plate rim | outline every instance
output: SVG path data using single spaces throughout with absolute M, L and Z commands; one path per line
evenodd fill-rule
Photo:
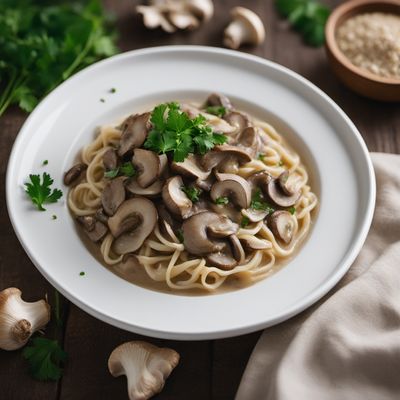
M 81 70 L 62 83 L 45 97 L 41 101 L 25 121 L 17 135 L 11 151 L 7 166 L 5 190 L 6 188 L 6 204 L 9 217 L 14 231 L 25 252 L 35 266 L 51 285 L 70 301 L 89 314 L 102 321 L 122 329 L 151 337 L 180 340 L 207 340 L 231 337 L 249 333 L 275 325 L 288 319 L 300 313 L 318 301 L 336 285 L 348 270 L 360 251 L 365 241 L 371 225 L 375 208 L 376 194 L 376 185 L 374 169 L 368 149 L 360 133 L 354 124 L 344 111 L 324 92 L 314 84 L 296 72 L 273 61 L 247 53 L 210 46 L 184 45 L 168 45 L 132 50 L 113 56 L 95 63 Z M 118 62 L 126 58 L 151 54 L 177 52 L 199 52 L 211 54 L 231 56 L 271 68 L 277 71 L 290 76 L 322 98 L 341 116 L 352 132 L 356 140 L 368 169 L 368 200 L 366 204 L 366 214 L 359 226 L 356 238 L 351 244 L 337 268 L 327 280 L 308 294 L 297 304 L 288 309 L 278 317 L 271 318 L 269 321 L 256 323 L 239 328 L 235 327 L 216 331 L 192 332 L 174 332 L 155 329 L 124 322 L 89 305 L 76 296 L 72 295 L 47 274 L 46 270 L 41 266 L 22 239 L 22 235 L 16 225 L 12 208 L 11 193 L 11 176 L 12 168 L 16 161 L 17 150 L 27 131 L 27 127 L 37 111 L 46 106 L 47 101 L 72 80 L 77 79 L 83 74 L 88 73 L 107 64 Z

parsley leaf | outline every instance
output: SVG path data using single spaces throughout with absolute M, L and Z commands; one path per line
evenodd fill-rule
M 172 153 L 174 162 L 182 162 L 190 153 L 195 154 L 204 154 L 210 150 L 216 145 L 225 143 L 227 139 L 226 135 L 214 133 L 211 127 L 207 125 L 206 117 L 199 115 L 192 120 L 187 113 L 181 111 L 178 103 L 173 102 L 161 104 L 155 107 L 151 116 L 151 120 L 153 127 L 144 143 L 144 147 L 158 153 Z
M 202 191 L 201 189 L 194 187 L 190 187 L 182 186 L 181 189 L 191 201 L 195 203 L 195 202 L 199 201 L 199 196 L 201 195 Z
M 118 176 L 124 176 L 131 177 L 135 176 L 137 171 L 136 170 L 132 163 L 128 161 L 124 163 L 119 167 L 104 172 L 104 177 L 111 179 L 112 179 Z
M 243 216 L 240 224 L 241 227 L 244 228 L 248 226 L 250 221 L 248 217 L 247 216 Z
M 224 196 L 216 198 L 215 203 L 218 205 L 225 205 L 229 203 L 229 201 L 228 197 Z
M 252 198 L 252 200 L 250 206 L 252 209 L 257 210 L 268 212 L 268 215 L 276 210 L 268 203 L 263 199 L 260 189 L 257 189 L 254 194 Z
M 291 213 L 290 214 L 294 215 L 296 211 L 296 208 L 293 206 L 291 207 L 287 210 Z
M 178 239 L 181 243 L 184 243 L 184 238 L 183 231 L 184 230 L 180 229 L 178 231 L 177 229 L 176 235 Z
M 109 178 L 111 179 L 116 177 L 118 175 L 119 171 L 119 167 L 112 169 L 108 171 L 105 171 L 104 173 L 104 177 Z
M 62 374 L 61 365 L 66 361 L 67 355 L 59 345 L 57 340 L 51 340 L 41 337 L 37 337 L 32 340 L 32 345 L 27 347 L 23 351 L 23 357 L 28 360 L 30 367 L 30 372 L 33 377 L 38 380 L 45 381 L 51 380 L 55 381 L 59 380 Z
M 207 113 L 215 115 L 219 117 L 223 117 L 226 113 L 226 108 L 222 106 L 210 106 L 206 108 L 206 111 Z
M 26 187 L 25 191 L 30 198 L 33 203 L 37 206 L 38 210 L 43 211 L 47 210 L 43 206 L 44 203 L 54 203 L 58 201 L 62 196 L 62 191 L 58 189 L 51 190 L 50 186 L 53 184 L 53 180 L 48 173 L 43 173 L 42 177 L 43 181 L 42 183 L 41 180 L 40 175 L 29 175 L 29 177 L 31 182 L 24 183 Z
M 265 157 L 265 154 L 261 153 L 258 153 L 257 158 L 259 160 L 263 161 Z
M 319 47 L 323 44 L 325 39 L 324 30 L 325 25 L 331 11 L 325 6 L 314 0 L 276 0 L 276 7 L 281 14 L 288 19 L 292 26 L 302 35 L 305 42 L 313 46 Z

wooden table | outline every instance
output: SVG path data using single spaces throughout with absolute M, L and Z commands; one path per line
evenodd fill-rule
M 26 362 L 22 359 L 21 351 L 8 352 L 0 351 L 0 398 L 6 400 L 63 399 L 127 399 L 125 378 L 113 379 L 107 369 L 107 360 L 112 349 L 124 341 L 144 339 L 156 344 L 173 348 L 181 354 L 181 362 L 168 380 L 167 385 L 157 399 L 221 399 L 233 399 L 249 356 L 261 332 L 223 340 L 191 342 L 167 341 L 141 337 L 118 329 L 97 320 L 63 299 L 63 333 L 57 333 L 52 322 L 47 329 L 48 335 L 58 335 L 70 357 L 62 378 L 58 383 L 36 382 L 28 376 Z M 267 39 L 261 48 L 245 50 L 289 67 L 317 85 L 336 101 L 356 124 L 371 151 L 400 153 L 400 104 L 385 104 L 362 98 L 346 89 L 331 73 L 323 49 L 306 48 L 297 34 L 288 29 L 287 23 L 278 17 L 271 0 L 215 0 L 215 16 L 205 27 L 193 32 L 182 32 L 172 35 L 144 29 L 140 21 L 132 16 L 134 0 L 107 0 L 104 5 L 117 14 L 121 52 L 144 47 L 172 44 L 191 44 L 220 46 L 223 29 L 229 20 L 229 8 L 236 5 L 245 4 L 257 12 L 264 20 L 267 32 Z M 7 214 L 5 202 L 5 174 L 8 157 L 15 138 L 27 115 L 13 107 L 0 120 L 0 290 L 13 286 L 21 288 L 25 300 L 30 301 L 41 299 L 47 292 L 52 303 L 55 291 L 34 267 L 23 250 L 14 233 Z M 341 1 L 330 0 L 325 2 L 333 6 Z

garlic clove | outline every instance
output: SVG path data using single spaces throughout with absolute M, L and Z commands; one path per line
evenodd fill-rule
M 50 321 L 50 305 L 44 300 L 40 300 L 36 302 L 26 302 L 22 300 L 20 290 L 16 288 L 9 288 L 0 292 L 0 348 L 6 350 L 15 350 L 25 345 L 34 332 L 44 327 Z
M 128 394 L 130 400 L 145 400 L 160 392 L 164 386 L 166 380 L 179 361 L 179 355 L 176 351 L 166 348 L 160 348 L 148 343 L 141 341 L 131 341 L 123 344 L 114 349 L 109 358 L 108 363 L 108 367 L 111 374 L 115 377 L 126 375 L 128 386 Z

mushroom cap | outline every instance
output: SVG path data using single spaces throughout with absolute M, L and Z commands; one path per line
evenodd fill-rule
M 231 125 L 236 127 L 238 133 L 242 132 L 242 130 L 250 125 L 249 117 L 243 113 L 241 112 L 236 111 L 232 111 L 224 115 L 223 119 L 225 120 Z
M 238 263 L 235 259 L 230 253 L 220 252 L 215 252 L 217 253 L 213 253 L 206 256 L 206 261 L 208 266 L 212 266 L 225 271 L 232 270 Z
M 122 254 L 131 253 L 137 250 L 154 229 L 157 222 L 158 215 L 155 207 L 151 200 L 143 197 L 137 197 L 125 201 L 119 208 L 113 217 L 109 217 L 108 225 L 112 234 L 116 239 L 113 243 L 113 249 L 118 254 Z
M 284 243 L 289 244 L 293 238 L 295 223 L 291 214 L 288 211 L 280 210 L 271 214 L 268 219 L 268 223 L 272 231 L 276 237 L 284 242 Z
M 64 174 L 64 178 L 63 180 L 64 184 L 68 186 L 75 182 L 81 175 L 83 171 L 87 170 L 87 165 L 83 163 L 78 163 L 73 166 Z
M 121 125 L 122 133 L 118 150 L 118 155 L 122 157 L 134 149 L 142 146 L 146 138 L 151 126 L 150 119 L 151 113 L 147 112 L 142 114 L 137 114 L 129 116 Z
M 210 195 L 213 201 L 216 201 L 217 198 L 226 196 L 232 198 L 232 201 L 236 203 L 240 208 L 249 208 L 251 201 L 251 188 L 247 181 L 239 175 L 231 174 L 216 174 L 218 181 L 211 187 Z
M 205 255 L 220 251 L 227 245 L 218 241 L 212 240 L 212 237 L 219 238 L 229 236 L 236 233 L 238 229 L 238 225 L 233 222 L 228 218 L 223 215 L 221 215 L 209 211 L 200 213 L 194 215 L 184 221 L 182 226 L 184 238 L 185 249 L 190 253 L 196 255 Z
M 257 222 L 261 221 L 266 217 L 268 216 L 269 212 L 269 211 L 260 210 L 256 210 L 252 208 L 248 208 L 246 209 L 242 209 L 241 211 L 242 215 L 243 215 L 248 218 L 251 222 Z
M 181 217 L 181 218 L 185 218 L 189 216 L 192 205 L 191 201 L 182 190 L 183 182 L 181 176 L 175 176 L 170 178 L 166 181 L 162 190 L 162 196 L 164 203 L 170 212 Z
M 84 227 L 84 231 L 91 241 L 97 242 L 103 238 L 107 234 L 108 230 L 107 226 L 102 222 L 98 220 L 92 216 L 80 216 L 76 218 L 79 223 Z
M 236 158 L 240 165 L 251 161 L 252 158 L 246 151 L 239 147 L 223 144 L 225 145 L 219 145 L 214 147 L 212 151 L 207 152 L 206 154 L 202 156 L 200 162 L 204 169 L 210 170 L 216 167 L 221 163 L 225 161 L 229 158 Z
M 191 154 L 182 162 L 172 162 L 171 168 L 174 172 L 193 179 L 199 179 L 201 182 L 207 179 L 211 172 L 212 171 L 204 171 L 201 167 L 199 163 L 199 157 L 195 155 Z
M 187 29 L 192 30 L 197 28 L 200 24 L 199 20 L 187 10 L 180 10 L 178 11 L 172 11 L 168 13 L 168 18 L 169 20 L 176 28 L 181 29 Z
M 112 376 L 117 377 L 121 375 L 126 375 L 128 386 L 128 394 L 130 400 L 146 400 L 162 390 L 166 380 L 176 366 L 179 362 L 179 354 L 174 350 L 167 348 L 160 348 L 148 343 L 141 341 L 132 341 L 122 344 L 114 349 L 109 358 L 108 363 L 109 370 Z
M 258 15 L 249 9 L 242 7 L 234 7 L 231 11 L 232 21 L 225 30 L 224 35 L 224 44 L 230 48 L 237 49 L 240 45 L 245 43 L 257 45 L 261 44 L 265 38 L 265 29 L 263 23 Z
M 136 179 L 137 178 L 130 178 L 125 182 L 125 186 L 128 191 L 132 193 L 137 195 L 148 196 L 156 196 L 160 194 L 162 190 L 164 182 L 161 180 L 157 180 L 152 184 L 149 186 L 145 188 L 141 187 L 138 183 Z
M 289 196 L 292 196 L 296 191 L 296 189 L 294 185 L 290 183 L 289 178 L 289 172 L 290 171 L 286 170 L 280 174 L 278 178 L 278 182 L 279 186 L 283 193 L 284 193 Z
M 104 211 L 110 216 L 114 215 L 115 212 L 125 199 L 126 195 L 124 183 L 124 177 L 119 177 L 109 181 L 104 188 L 101 194 L 101 201 Z
M 154 29 L 160 27 L 166 32 L 171 33 L 176 31 L 175 26 L 171 23 L 169 21 L 160 9 L 156 6 L 150 6 L 138 5 L 135 11 L 143 17 L 143 22 L 146 27 L 150 29 Z
M 227 110 L 231 110 L 233 107 L 228 97 L 223 94 L 219 93 L 213 93 L 208 96 L 208 97 L 206 101 L 206 107 L 208 106 L 212 106 L 223 107 Z
M 261 239 L 253 235 L 241 235 L 240 240 L 242 242 L 246 249 L 257 250 L 261 250 L 270 249 L 272 248 L 272 244 L 269 240 Z
M 251 155 L 254 158 L 257 154 L 260 146 L 260 141 L 258 131 L 256 127 L 248 126 L 243 129 L 237 138 L 237 145 L 241 146 L 247 150 Z
M 185 3 L 186 3 L 186 7 L 197 17 L 201 19 L 201 20 L 205 22 L 209 20 L 210 20 L 213 15 L 214 11 L 214 6 L 212 0 L 186 0 Z
M 291 195 L 289 196 L 284 193 L 281 188 L 279 183 L 279 179 L 272 179 L 267 186 L 267 193 L 270 199 L 277 205 L 281 207 L 285 207 L 285 208 L 293 206 L 297 201 L 301 195 L 301 191 L 299 190 Z
M 113 148 L 109 148 L 103 155 L 103 165 L 106 171 L 109 171 L 114 169 L 117 168 L 118 164 L 118 158 L 116 150 Z
M 138 183 L 142 188 L 146 188 L 151 185 L 157 180 L 160 175 L 161 169 L 161 163 L 160 159 L 158 155 L 152 151 L 139 148 L 135 148 L 134 153 L 132 159 L 132 164 L 138 169 L 138 173 L 136 178 Z
M 231 235 L 230 237 L 229 235 L 229 240 L 231 247 L 232 253 L 235 260 L 240 264 L 244 263 L 245 257 L 245 253 L 242 245 L 240 241 L 236 235 Z

